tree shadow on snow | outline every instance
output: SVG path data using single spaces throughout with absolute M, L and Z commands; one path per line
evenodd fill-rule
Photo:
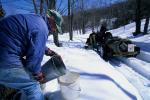
M 150 52 L 150 43 L 137 42 L 133 42 L 138 46 L 139 46 L 141 50 L 148 52 Z
M 134 35 L 128 36 L 128 39 L 132 39 L 137 38 L 143 36 L 143 34 L 139 34 L 136 36 L 132 36 Z
M 84 73 L 80 73 L 81 77 L 85 77 L 95 79 L 93 78 L 103 80 L 108 80 L 112 82 L 120 89 L 127 95 L 131 98 L 133 99 L 131 100 L 137 100 L 136 96 L 134 96 L 134 95 L 130 93 L 119 85 L 115 80 L 108 76 L 103 74 L 98 74 Z
M 114 67 L 121 67 L 122 62 L 121 61 L 116 58 L 118 57 L 113 57 L 115 58 L 111 58 L 109 61 L 110 64 Z

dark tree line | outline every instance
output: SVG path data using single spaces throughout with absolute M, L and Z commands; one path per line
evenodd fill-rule
M 117 2 L 113 3 L 111 3 L 112 0 L 109 1 L 109 2 L 105 0 L 97 0 L 96 2 L 92 2 L 93 4 L 93 6 L 89 8 L 89 5 L 92 5 L 87 3 L 92 0 L 68 0 L 67 4 L 68 5 L 63 8 L 60 7 L 63 2 L 67 2 L 63 0 L 59 0 L 59 2 L 60 4 L 56 6 L 56 5 L 58 2 L 58 0 L 33 0 L 34 9 L 36 14 L 42 14 L 46 12 L 47 9 L 52 9 L 54 9 L 60 12 L 60 13 L 64 15 L 64 22 L 62 28 L 64 33 L 65 32 L 69 32 L 69 40 L 73 40 L 73 30 L 74 30 L 78 31 L 76 32 L 82 34 L 86 33 L 86 29 L 90 29 L 94 31 L 96 28 L 98 32 L 100 27 L 100 26 L 102 23 L 102 21 L 110 22 L 109 21 L 113 20 L 111 19 L 115 19 L 113 23 L 111 28 L 117 28 L 124 25 L 128 24 L 135 21 L 136 22 L 136 26 L 135 31 L 133 34 L 135 35 L 142 34 L 140 33 L 146 34 L 148 33 L 148 29 L 150 13 L 150 0 L 118 0 Z M 54 43 L 58 46 L 59 46 L 58 35 L 56 32 L 54 35 L 53 33 Z M 141 19 L 146 19 L 145 22 L 144 30 L 141 30 Z M 44 9 L 46 3 L 47 8 L 46 10 L 45 7 Z M 37 6 L 37 1 L 39 4 L 39 6 Z M 64 14 L 62 13 L 66 12 L 68 13 Z
M 148 33 L 149 17 L 150 17 L 150 1 L 148 0 L 128 0 L 127 3 L 128 1 L 130 5 L 134 4 L 134 6 L 130 8 L 130 9 L 134 11 L 133 15 L 134 13 L 134 19 L 136 23 L 136 28 L 134 33 L 133 34 L 133 35 L 137 35 L 141 33 L 146 34 Z M 144 30 L 141 30 L 141 20 L 143 19 L 147 19 L 145 21 Z
M 133 35 L 137 35 L 143 33 L 143 34 L 147 34 L 148 33 L 148 29 L 150 13 L 150 0 L 122 0 L 118 2 L 111 4 L 113 3 L 108 4 L 110 5 L 100 6 L 96 8 L 86 9 L 85 1 L 83 0 L 81 0 L 75 10 L 74 15 L 75 15 L 73 21 L 73 29 L 79 30 L 81 34 L 82 33 L 85 33 L 85 28 L 90 27 L 91 27 L 92 30 L 94 30 L 94 27 L 98 27 L 101 23 L 100 20 L 103 19 L 110 20 L 114 18 L 116 18 L 116 19 L 113 24 L 113 27 L 111 28 L 116 28 L 130 23 L 135 21 L 136 24 L 135 31 L 133 34 Z M 146 19 L 145 21 L 144 30 L 141 30 L 141 19 Z M 65 21 L 66 21 L 65 27 L 70 24 L 67 24 L 68 20 L 66 17 Z M 101 3 L 105 4 L 106 3 L 101 1 L 100 3 L 103 4 Z M 67 31 L 67 28 L 64 29 Z M 81 32 L 80 30 L 81 28 Z

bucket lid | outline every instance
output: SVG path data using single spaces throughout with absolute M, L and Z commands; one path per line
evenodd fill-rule
M 80 75 L 79 73 L 70 71 L 67 71 L 65 75 L 59 77 L 58 79 L 58 83 L 65 85 L 69 85 L 75 82 L 76 82 Z

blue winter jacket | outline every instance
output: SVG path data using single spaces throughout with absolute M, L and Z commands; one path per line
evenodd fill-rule
M 39 73 L 41 70 L 41 63 L 45 50 L 45 45 L 47 40 L 48 34 L 48 28 L 43 18 L 37 15 L 31 14 L 17 14 L 19 15 L 15 15 L 9 16 L 1 20 L 0 21 L 0 68 L 20 67 L 23 66 L 33 73 Z M 22 59 L 23 57 L 26 57 L 24 64 Z

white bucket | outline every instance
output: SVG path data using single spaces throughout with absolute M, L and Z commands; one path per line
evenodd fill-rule
M 74 100 L 78 98 L 79 98 L 81 89 L 80 90 L 79 80 L 80 74 L 76 72 L 72 72 L 68 71 L 65 75 L 61 76 L 58 78 L 58 82 L 60 85 L 60 89 L 62 97 L 66 100 Z

